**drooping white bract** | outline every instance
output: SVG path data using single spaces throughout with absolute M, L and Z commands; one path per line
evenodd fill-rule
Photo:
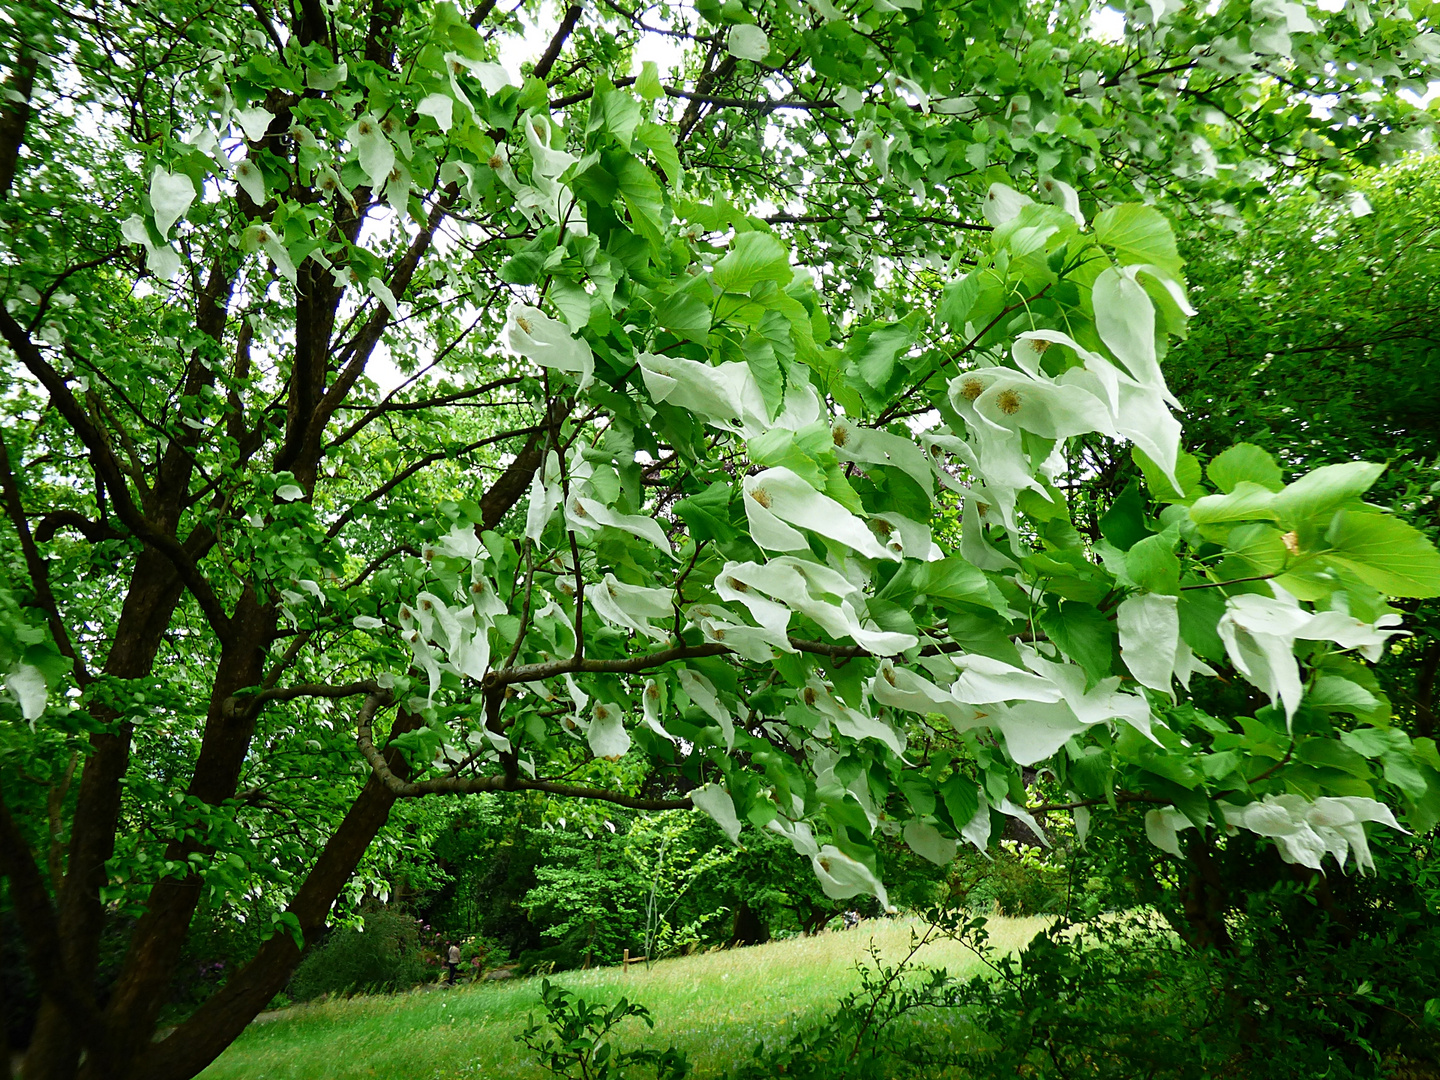
M 691 669 L 684 668 L 677 670 L 677 677 L 682 689 L 693 703 L 720 725 L 727 750 L 734 748 L 734 723 L 732 714 L 726 705 L 720 701 L 716 689 L 711 681 L 703 675 Z
M 366 176 L 369 188 L 376 192 L 382 192 L 395 165 L 395 153 L 394 146 L 382 131 L 380 119 L 373 114 L 368 113 L 355 121 L 346 132 L 346 139 L 356 150 L 360 167 Z
M 622 514 L 583 494 L 573 494 L 565 506 L 565 519 L 568 527 L 587 534 L 598 527 L 610 527 L 619 529 L 646 540 L 667 553 L 673 555 L 672 545 L 657 521 L 650 516 Z
M 721 784 L 711 783 L 690 791 L 690 796 L 692 804 L 706 813 L 717 823 L 733 843 L 738 845 L 741 824 L 737 816 L 732 798 Z
M 643 721 L 649 729 L 674 744 L 678 744 L 678 738 L 666 730 L 660 718 L 662 695 L 660 684 L 654 678 L 647 680 L 642 695 L 642 703 Z
M 1348 854 L 1352 851 L 1361 870 L 1374 870 L 1374 864 L 1363 828 L 1365 822 L 1381 823 L 1404 833 L 1388 807 L 1368 797 L 1322 797 L 1311 802 L 1296 794 L 1266 795 L 1262 800 L 1239 806 L 1221 806 L 1226 822 L 1233 828 L 1242 828 L 1274 840 L 1283 860 L 1319 870 L 1325 853 L 1332 853 L 1343 869 Z
M 168 237 L 168 233 L 175 221 L 185 216 L 197 195 L 194 184 L 190 177 L 182 173 L 170 173 L 157 166 L 152 174 L 149 189 L 149 195 L 156 227 L 162 238 Z
M 907 739 L 902 729 L 898 730 L 882 720 L 869 716 L 857 709 L 849 707 L 835 697 L 833 689 L 813 675 L 808 681 L 803 694 L 805 705 L 823 715 L 842 734 L 857 741 L 874 739 L 886 745 L 897 757 L 903 755 Z
M 880 704 L 922 715 L 937 714 L 946 716 L 958 733 L 984 723 L 984 714 L 974 706 L 960 701 L 950 692 L 911 670 L 897 667 L 888 658 L 880 663 L 869 687 L 871 696 Z
M 1003 226 L 1019 214 L 1025 206 L 1032 204 L 1033 200 L 1029 197 L 1004 184 L 992 182 L 983 201 L 983 214 L 992 226 Z
M 593 754 L 598 758 L 614 761 L 624 756 L 631 744 L 631 739 L 624 726 L 622 712 L 617 704 L 599 701 L 594 708 L 587 732 L 587 740 Z
M 1246 679 L 1286 710 L 1287 728 L 1304 695 L 1293 644 L 1297 639 L 1333 641 L 1345 649 L 1359 649 L 1366 655 L 1375 659 L 1386 640 L 1397 633 L 1398 614 L 1383 615 L 1373 624 L 1367 624 L 1341 611 L 1306 612 L 1289 593 L 1272 586 L 1277 595 L 1244 594 L 1227 598 L 1226 611 L 1217 628 L 1231 660 Z
M 539 543 L 544 530 L 562 500 L 562 490 L 559 480 L 559 460 L 556 452 L 551 449 L 541 467 L 537 469 L 532 479 L 526 518 L 525 535 L 532 543 Z
M 745 604 L 757 621 L 779 634 L 788 626 L 788 615 L 783 625 L 780 621 L 780 613 L 750 590 L 758 590 L 789 610 L 809 618 L 833 637 L 852 640 L 873 654 L 884 656 L 901 654 L 919 643 L 914 635 L 883 630 L 863 622 L 855 605 L 864 605 L 864 596 L 857 587 L 840 573 L 818 563 L 791 556 L 781 556 L 764 563 L 728 563 L 717 579 L 717 589 L 725 599 Z
M 933 499 L 933 472 L 924 452 L 913 440 L 884 431 L 862 427 L 842 418 L 832 423 L 832 435 L 837 455 L 841 460 L 867 464 L 892 466 L 906 473 Z
M 1074 188 L 1068 184 L 1050 177 L 1045 177 L 1039 183 L 1039 193 L 1042 200 L 1061 207 L 1073 218 L 1077 225 L 1083 227 L 1086 221 L 1080 207 L 1078 194 Z
M 511 353 L 545 367 L 579 376 L 579 390 L 584 391 L 594 380 L 594 354 L 588 343 L 571 333 L 563 324 L 530 305 L 516 304 L 509 310 L 506 329 L 506 343 Z
M 723 606 L 711 604 L 696 604 L 687 609 L 687 615 L 692 624 L 699 627 L 706 641 L 723 645 L 732 652 L 756 663 L 765 664 L 772 662 L 778 652 L 795 652 L 787 640 L 778 637 L 770 630 L 745 623 L 737 613 Z
M 158 278 L 168 282 L 181 270 L 181 261 L 177 252 L 167 244 L 156 245 L 152 242 L 144 219 L 137 214 L 129 217 L 121 223 L 121 234 L 129 244 L 144 246 L 147 254 L 146 268 Z
M 667 629 L 653 625 L 649 619 L 667 619 L 673 616 L 674 593 L 670 590 L 633 585 L 618 581 L 613 574 L 607 574 L 599 585 L 587 587 L 586 597 L 592 609 L 611 625 L 633 630 L 657 641 L 666 641 L 670 635 Z
M 800 526 L 835 541 L 866 557 L 898 561 L 899 556 L 879 543 L 864 522 L 838 502 L 819 492 L 802 477 L 786 467 L 775 467 L 744 479 L 744 502 L 752 538 L 762 548 L 780 551 L 809 551 L 809 542 L 793 526 Z
M 959 847 L 955 840 L 945 837 L 931 824 L 914 819 L 904 826 L 902 835 L 907 845 L 918 855 L 937 865 L 945 866 L 954 860 Z
M 847 899 L 863 893 L 869 893 L 877 898 L 884 909 L 889 910 L 890 906 L 885 888 L 879 879 L 868 867 L 842 852 L 834 845 L 824 845 L 811 859 L 813 868 L 824 892 L 833 899 Z
M 637 359 L 647 391 L 656 403 L 667 403 L 691 413 L 708 425 L 729 432 L 762 431 L 770 427 L 764 397 L 747 364 L 736 362 L 711 365 L 683 358 L 640 352 Z
M 1142 685 L 1170 694 L 1175 671 L 1176 658 L 1181 644 L 1178 609 L 1179 596 L 1143 593 L 1127 598 L 1119 607 L 1117 613 L 1121 657 L 1130 671 Z
M 973 653 L 954 656 L 953 661 L 960 673 L 950 692 L 958 701 L 976 705 L 1015 700 L 1046 702 L 1058 702 L 1064 698 L 1064 692 L 1048 678 L 981 654 Z
M 23 718 L 32 724 L 43 714 L 48 698 L 48 688 L 42 672 L 32 664 L 18 663 L 5 675 L 5 687 L 15 698 L 21 709 Z

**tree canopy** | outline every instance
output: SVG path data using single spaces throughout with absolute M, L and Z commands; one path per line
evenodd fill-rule
M 1088 4 L 888 0 L 569 6 L 423 3 L 95 3 L 80 10 L 37 0 L 3 14 L 5 98 L 0 107 L 0 256 L 7 423 L 0 472 L 7 515 L 0 863 L 45 996 L 26 1077 L 192 1077 L 281 989 L 399 799 L 525 789 L 641 809 L 699 807 L 735 841 L 750 827 L 785 836 L 831 897 L 886 896 L 880 837 L 942 864 L 1014 819 L 1045 840 L 1034 813 L 1069 811 L 1083 840 L 1094 808 L 1141 803 L 1150 840 L 1177 855 L 1184 835 L 1253 832 L 1298 865 L 1370 864 L 1365 824 L 1426 831 L 1440 819 L 1440 756 L 1396 726 L 1369 667 L 1405 631 L 1393 599 L 1440 595 L 1440 554 L 1404 518 L 1365 498 L 1385 466 L 1347 459 L 1311 469 L 1245 442 L 1187 453 L 1164 365 L 1193 314 L 1172 221 L 1240 224 L 1278 188 L 1303 188 L 1338 215 L 1371 209 L 1354 171 L 1426 145 L 1433 119 L 1412 101 L 1440 71 L 1432 5 L 1146 2 L 1115 12 Z M 259 888 L 286 897 L 269 940 L 191 1019 L 151 1041 L 196 906 L 228 904 Z M 136 919 L 120 974 L 103 1001 L 95 993 L 96 941 L 115 911 Z M 1094 447 L 1119 448 L 1143 481 L 1095 498 Z M 535 20 L 554 30 L 518 70 L 503 63 Z M 1062 795 L 1041 807 L 1031 797 L 1037 774 Z

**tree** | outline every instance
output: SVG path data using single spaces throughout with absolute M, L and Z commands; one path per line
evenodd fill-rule
M 1068 788 L 1081 830 L 1091 804 L 1144 802 L 1153 839 L 1173 851 L 1177 829 L 1251 828 L 1304 864 L 1366 853 L 1363 821 L 1434 823 L 1435 745 L 1344 718 L 1365 712 L 1362 668 L 1341 652 L 1378 653 L 1399 629 L 1384 597 L 1434 595 L 1440 560 L 1418 533 L 1360 500 L 1379 467 L 1340 464 L 1289 483 L 1265 453 L 1240 446 L 1199 469 L 1182 451 L 1159 364 L 1190 313 L 1171 227 L 1144 195 L 1179 213 L 1239 213 L 1280 177 L 1350 201 L 1347 171 L 1424 141 L 1429 119 L 1402 98 L 1438 71 L 1428 13 L 1393 5 L 1314 13 L 1292 4 L 1134 5 L 1112 38 L 1092 29 L 1089 6 L 931 3 L 568 7 L 523 79 L 495 61 L 519 14 L 430 4 L 92 4 L 79 11 L 40 1 L 5 14 L 7 92 L 0 121 L 8 428 L 0 478 L 10 524 L 0 864 L 44 994 L 26 1077 L 190 1077 L 210 1062 L 282 986 L 399 798 L 525 788 L 642 808 L 702 807 L 734 838 L 745 820 L 788 836 L 834 898 L 883 892 L 872 835 L 897 829 L 920 854 L 944 862 L 962 837 L 984 846 L 995 814 L 1029 822 L 1024 768 L 1046 763 Z M 273 935 L 185 1024 L 153 1043 L 156 1019 L 195 909 L 263 886 L 288 898 Z M 1156 500 L 1117 502 L 1088 543 L 1071 524 L 1064 488 L 1087 479 L 1065 448 L 1078 436 L 1128 441 Z M 1196 655 L 1239 672 L 1260 691 L 1244 721 L 1172 706 L 1175 680 L 1211 670 Z M 93 972 L 109 906 L 137 915 L 122 971 L 102 999 Z M 685 52 L 667 79 L 633 49 L 659 37 Z M 406 381 L 375 380 L 387 358 Z

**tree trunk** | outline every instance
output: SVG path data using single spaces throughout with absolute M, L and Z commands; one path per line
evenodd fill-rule
M 61 952 L 51 961 L 62 964 L 66 977 L 77 988 L 93 995 L 97 952 L 106 917 L 99 896 L 105 881 L 105 866 L 113 854 L 120 807 L 121 781 L 129 765 L 132 725 L 128 722 L 115 723 L 117 715 L 111 707 L 96 704 L 89 710 L 96 721 L 115 728 L 92 735 L 80 782 L 72 826 L 67 872 L 63 884 L 51 883 L 57 890 L 57 918 Z M 119 679 L 136 679 L 149 675 L 165 631 L 182 593 L 182 584 L 166 557 L 148 548 L 139 555 L 104 672 Z M 26 1080 L 66 1080 L 75 1073 L 83 1040 L 73 1028 L 74 1018 L 49 995 L 44 995 L 22 1074 Z
M 239 971 L 166 1039 L 149 1047 L 135 1062 L 127 1075 L 134 1080 L 189 1080 L 216 1059 L 287 982 L 302 955 L 290 934 L 281 932 L 266 941 L 252 961 Z M 322 934 L 331 907 L 375 836 L 384 825 L 397 797 L 373 774 L 328 843 L 287 910 L 297 916 L 307 945 Z M 394 725 L 392 738 L 421 725 L 418 715 L 402 712 Z M 392 748 L 385 754 L 391 770 L 406 779 L 410 771 L 399 751 Z

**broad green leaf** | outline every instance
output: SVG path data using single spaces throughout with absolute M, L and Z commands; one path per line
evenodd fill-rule
M 1060 600 L 1055 606 L 1046 608 L 1041 613 L 1038 620 L 1041 628 L 1049 639 L 1057 645 L 1063 653 L 1082 667 L 1093 682 L 1111 675 L 1116 628 L 1096 606 L 1075 601 Z
M 1211 482 L 1222 492 L 1228 494 L 1233 491 L 1240 482 L 1250 482 L 1273 492 L 1281 490 L 1284 485 L 1281 471 L 1269 453 L 1251 443 L 1239 443 L 1213 458 L 1206 471 Z
M 698 541 L 709 540 L 725 543 L 733 539 L 739 534 L 730 521 L 729 506 L 731 495 L 731 487 L 723 481 L 716 481 L 702 492 L 678 502 L 675 507 L 676 514 L 684 521 L 693 539 Z
M 1338 769 L 1361 779 L 1368 779 L 1371 775 L 1371 770 L 1364 756 L 1342 742 L 1328 738 L 1312 738 L 1299 741 L 1295 754 L 1296 759 L 1313 766 Z
M 1261 523 L 1247 523 L 1231 529 L 1224 545 L 1228 553 L 1215 572 L 1220 580 L 1230 580 L 1276 573 L 1284 566 L 1290 554 L 1285 544 L 1282 533 L 1272 525 Z
M 635 85 L 636 92 L 644 99 L 653 101 L 663 96 L 664 90 L 660 79 L 658 64 L 654 61 L 643 61 L 642 69 Z
M 1324 466 L 1314 470 L 1287 486 L 1274 496 L 1273 510 L 1281 521 L 1294 525 L 1299 525 L 1320 514 L 1333 510 L 1366 491 L 1384 471 L 1385 465 L 1362 462 L 1351 462 L 1342 464 Z
M 948 325 L 957 332 L 962 331 L 979 295 L 980 289 L 980 279 L 984 271 L 977 268 L 960 280 L 951 284 L 945 288 L 936 315 L 937 321 Z
M 926 563 L 920 588 L 932 601 L 938 601 L 944 606 L 963 603 L 989 608 L 994 608 L 996 598 L 989 581 L 981 571 L 969 563 L 957 557 L 950 557 Z
M 1355 715 L 1365 715 L 1375 708 L 1378 702 L 1374 695 L 1351 680 L 1336 676 L 1324 676 L 1317 679 L 1307 692 L 1305 702 L 1309 707 L 1332 712 L 1345 712 Z
M 730 292 L 747 292 L 755 285 L 765 281 L 772 281 L 784 286 L 793 278 L 788 249 L 774 235 L 759 230 L 737 234 L 729 251 L 714 267 L 713 281 L 721 289 Z
M 1094 219 L 1094 235 L 1101 244 L 1111 249 L 1121 265 L 1152 264 L 1178 279 L 1183 263 L 1178 253 L 1170 222 L 1155 208 L 1141 204 L 1123 204 L 1104 211 Z
M 640 124 L 635 131 L 635 138 L 649 149 L 655 161 L 663 171 L 667 180 L 673 185 L 678 183 L 682 172 L 679 158 L 670 129 L 664 126 L 646 121 Z M 653 66 L 653 62 L 646 65 Z
M 1260 485 L 1242 480 L 1229 494 L 1204 496 L 1190 506 L 1190 515 L 1192 520 L 1201 525 L 1256 520 L 1274 520 L 1278 515 L 1275 505 L 1276 495 Z
M 1168 529 L 1163 533 L 1148 537 L 1134 545 L 1127 554 L 1126 566 L 1130 577 L 1142 588 L 1150 592 L 1174 595 L 1179 593 L 1180 560 L 1174 552 L 1179 536 Z
M 709 303 L 697 296 L 695 290 L 686 288 L 664 298 L 655 309 L 654 316 L 656 324 L 681 337 L 703 345 L 708 335 L 711 323 L 711 309 Z
M 874 409 L 882 408 L 903 383 L 904 368 L 899 365 L 899 359 L 911 346 L 915 338 L 916 320 L 912 317 L 895 323 L 870 325 L 857 330 L 847 343 L 845 354 L 848 366 L 858 379 L 857 386 L 867 405 Z
M 940 793 L 946 809 L 956 829 L 963 829 L 975 816 L 979 808 L 978 789 L 974 781 L 958 773 L 952 775 L 940 784 Z
M 1364 727 L 1341 733 L 1340 739 L 1348 747 L 1367 758 L 1377 758 L 1390 752 L 1409 752 L 1410 740 L 1404 732 L 1393 728 Z
M 1390 596 L 1423 598 L 1440 596 L 1440 553 L 1417 529 L 1390 515 L 1349 510 L 1337 511 L 1325 537 L 1331 549 L 1325 559 L 1343 565 L 1367 584 Z
M 1175 472 L 1182 488 L 1176 489 L 1164 472 L 1150 457 L 1137 447 L 1132 447 L 1131 456 L 1144 475 L 1147 488 L 1158 501 L 1169 503 L 1190 503 L 1200 491 L 1201 469 L 1198 459 L 1183 450 L 1178 455 Z

